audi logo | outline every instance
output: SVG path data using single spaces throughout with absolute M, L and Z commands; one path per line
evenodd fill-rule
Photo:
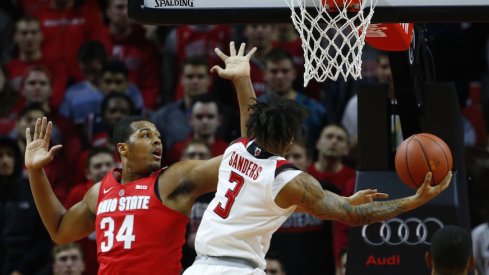
M 421 244 L 430 245 L 431 238 L 436 231 L 444 227 L 443 222 L 436 218 L 431 217 L 423 219 L 415 218 L 410 218 L 403 220 L 399 218 L 395 218 L 385 221 L 363 226 L 361 234 L 364 241 L 371 246 L 380 246 L 385 244 L 394 246 L 401 245 L 406 245 L 413 246 Z

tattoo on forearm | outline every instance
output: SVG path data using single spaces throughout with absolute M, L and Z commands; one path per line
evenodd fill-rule
M 333 193 L 323 190 L 317 181 L 312 177 L 308 175 L 300 175 L 299 179 L 303 189 L 303 192 L 300 203 L 301 207 L 305 208 L 310 214 L 323 219 L 332 219 L 347 223 L 351 225 L 362 225 L 388 219 L 396 216 L 408 210 L 406 206 L 406 200 L 402 199 L 387 201 L 377 201 L 357 206 L 352 206 L 343 198 Z

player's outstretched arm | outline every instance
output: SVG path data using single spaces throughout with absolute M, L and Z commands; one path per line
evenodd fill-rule
M 225 68 L 224 69 L 216 65 L 211 70 L 211 72 L 216 73 L 222 78 L 232 81 L 237 93 L 240 111 L 240 116 L 241 136 L 246 138 L 246 126 L 249 116 L 249 111 L 248 106 L 253 103 L 256 97 L 252 84 L 250 74 L 250 60 L 256 49 L 256 47 L 252 49 L 245 55 L 245 50 L 246 46 L 243 42 L 237 52 L 236 50 L 234 42 L 230 42 L 230 54 L 229 56 L 223 53 L 220 49 L 216 48 L 215 52 L 225 64 Z
M 27 143 L 25 155 L 25 165 L 28 171 L 28 175 L 35 203 L 42 220 L 52 239 L 57 243 L 64 243 L 76 240 L 89 234 L 93 229 L 93 217 L 92 212 L 89 207 L 89 198 L 94 198 L 92 190 L 88 192 L 83 201 L 75 205 L 67 211 L 56 197 L 52 189 L 49 181 L 44 171 L 44 167 L 52 161 L 56 152 L 63 146 L 57 145 L 49 149 L 49 145 L 52 128 L 52 123 L 47 121 L 45 117 L 36 121 L 34 132 L 32 138 L 29 127 L 26 131 L 26 137 Z M 92 201 L 90 205 L 95 205 Z
M 400 199 L 384 201 L 373 201 L 373 199 L 385 197 L 385 194 L 377 193 L 376 190 L 364 190 L 355 197 L 352 204 L 351 197 L 347 198 L 339 196 L 329 191 L 323 190 L 317 180 L 308 174 L 302 173 L 286 185 L 279 193 L 276 198 L 277 204 L 282 207 L 289 207 L 293 205 L 297 205 L 299 210 L 315 216 L 321 219 L 336 220 L 354 226 L 368 224 L 392 218 L 400 214 L 416 208 L 424 204 L 434 198 L 449 186 L 452 175 L 450 171 L 441 183 L 435 186 L 430 186 L 431 178 L 431 173 L 428 173 L 423 184 L 414 195 Z M 361 195 L 365 195 L 365 203 L 361 204 Z

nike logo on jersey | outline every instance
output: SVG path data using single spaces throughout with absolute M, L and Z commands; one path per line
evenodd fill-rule
M 103 190 L 103 194 L 106 194 L 111 191 L 114 187 L 109 187 L 111 188 L 105 189 Z

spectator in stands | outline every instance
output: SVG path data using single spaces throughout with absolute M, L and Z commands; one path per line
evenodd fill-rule
M 265 257 L 266 263 L 266 267 L 265 271 L 266 275 L 286 275 L 285 269 L 282 261 L 278 254 L 269 251 Z M 307 273 L 305 272 L 301 274 L 310 274 L 312 273 Z M 305 263 L 303 265 L 305 266 L 309 263 Z
M 136 113 L 133 102 L 128 96 L 122 93 L 111 93 L 104 98 L 101 104 L 101 116 L 96 118 L 94 123 L 93 136 L 90 140 L 93 146 L 108 146 L 115 150 L 115 145 L 111 144 L 113 130 L 116 124 L 122 119 L 126 117 L 136 115 Z
M 265 94 L 267 89 L 267 84 L 264 78 L 265 62 L 266 57 L 272 49 L 272 36 L 273 32 L 272 25 L 268 24 L 251 24 L 245 26 L 244 32 L 244 36 L 246 39 L 246 45 L 248 50 L 254 48 L 252 47 L 257 47 L 257 50 L 253 56 L 250 63 L 251 75 L 252 80 L 253 78 L 253 85 L 255 92 L 258 97 Z
M 182 71 L 184 61 L 191 57 L 200 56 L 207 60 L 209 67 L 220 64 L 222 62 L 214 52 L 214 48 L 226 48 L 230 41 L 231 29 L 229 25 L 190 25 L 188 26 L 181 26 L 176 28 L 169 33 L 165 42 L 162 73 L 164 102 L 167 103 L 171 101 L 177 100 L 182 98 L 184 93 L 178 73 Z
M 41 49 L 43 38 L 39 21 L 32 17 L 23 17 L 16 22 L 14 32 L 14 41 L 17 47 L 18 53 L 12 60 L 7 63 L 7 67 L 9 74 L 9 78 L 15 90 L 20 91 L 24 77 L 29 68 L 35 66 L 41 66 L 46 68 L 51 74 L 57 76 L 53 80 L 52 86 L 53 88 L 53 95 L 50 100 L 50 105 L 57 110 L 61 104 L 67 84 L 67 75 L 64 63 L 50 61 L 45 58 Z
M 55 61 L 64 64 L 69 76 L 73 77 L 77 81 L 84 80 L 76 65 L 77 54 L 82 44 L 91 39 L 97 39 L 97 35 L 103 24 L 101 15 L 99 10 L 93 8 L 93 6 L 86 3 L 73 0 L 50 0 L 48 4 L 33 15 L 39 19 L 44 38 L 44 42 L 42 46 L 44 57 L 48 60 Z
M 273 24 L 272 43 L 272 47 L 286 50 L 293 57 L 294 65 L 297 71 L 297 75 L 302 76 L 304 72 L 304 53 L 302 47 L 302 42 L 300 37 L 298 33 L 295 29 L 292 23 L 284 23 L 280 24 Z M 294 83 L 294 87 L 297 89 L 303 89 L 303 77 L 297 77 Z M 307 94 L 309 94 L 309 88 L 313 82 L 310 82 L 307 88 Z M 318 92 L 317 85 L 313 85 L 315 89 L 314 92 Z
M 127 66 L 129 73 L 129 81 L 133 83 L 140 89 L 144 100 L 145 106 L 150 109 L 157 107 L 160 95 L 160 86 L 158 78 L 161 65 L 160 63 L 161 57 L 155 45 L 145 37 L 145 31 L 142 27 L 131 22 L 127 14 L 127 0 L 109 0 L 105 11 L 108 21 L 108 25 L 102 28 L 99 39 L 104 45 L 110 57 L 123 61 Z
M 63 142 L 70 150 L 62 151 L 68 161 L 72 162 L 76 161 L 81 150 L 81 146 L 79 133 L 70 120 L 58 115 L 58 112 L 52 109 L 49 103 L 49 100 L 52 94 L 51 76 L 45 67 L 39 66 L 34 66 L 27 69 L 21 89 L 21 92 L 25 101 L 25 105 L 39 104 L 48 116 L 52 120 L 63 135 Z
M 340 258 L 339 265 L 336 270 L 336 275 L 346 275 L 346 271 L 347 255 L 347 251 L 348 250 L 344 249 L 340 252 Z
M 12 130 L 15 126 L 16 119 L 16 115 L 18 111 L 18 106 L 20 101 L 20 97 L 18 93 L 12 88 L 11 84 L 8 79 L 9 79 L 7 71 L 4 66 L 0 66 L 0 98 L 1 96 L 0 105 L 0 135 L 5 135 Z
M 67 199 L 65 203 L 65 207 L 69 208 L 82 200 L 86 192 L 96 183 L 102 180 L 109 170 L 115 168 L 115 159 L 113 150 L 105 147 L 95 147 L 90 150 L 84 171 L 85 171 L 86 182 L 74 186 L 70 191 Z M 86 274 L 97 274 L 98 266 L 96 241 L 94 232 L 86 238 L 82 239 L 78 242 L 80 245 L 84 255 L 86 266 Z
M 125 94 L 130 97 L 130 98 L 134 104 L 134 107 L 137 114 L 141 113 L 144 107 L 143 100 L 139 88 L 135 85 L 129 82 L 128 75 L 128 70 L 126 66 L 123 62 L 116 60 L 108 60 L 104 65 L 101 75 L 100 82 L 100 90 L 104 96 L 114 93 L 118 93 Z
M 296 212 L 291 215 L 273 235 L 269 251 L 269 255 L 275 253 L 280 253 L 284 265 L 289 275 L 311 274 L 334 275 L 334 264 L 332 251 L 331 228 L 331 222 L 320 220 L 311 215 L 304 213 Z M 303 171 L 306 171 L 311 161 L 306 148 L 305 139 L 297 137 L 286 155 L 287 161 Z M 268 259 L 267 261 L 267 271 L 268 269 Z
M 191 133 L 191 128 L 188 122 L 189 118 L 188 116 L 191 111 L 191 107 L 194 97 L 208 93 L 211 80 L 209 73 L 209 68 L 206 59 L 201 57 L 192 57 L 185 60 L 180 78 L 183 89 L 183 98 L 169 104 L 161 108 L 152 116 L 152 120 L 164 138 L 164 144 L 166 149 L 169 150 L 176 142 L 184 140 Z
M 86 122 L 88 118 L 93 117 L 99 112 L 98 105 L 102 99 L 102 94 L 98 91 L 99 81 L 103 66 L 106 61 L 106 54 L 104 46 L 100 42 L 94 41 L 88 41 L 82 45 L 78 53 L 78 64 L 84 77 L 84 80 L 71 86 L 66 92 L 63 102 L 60 109 L 60 114 L 72 120 L 76 125 L 80 125 Z
M 208 95 L 201 95 L 203 96 L 196 97 L 192 105 L 189 123 L 192 129 L 192 131 L 185 140 L 175 143 L 169 152 L 166 162 L 170 164 L 179 160 L 183 153 L 183 149 L 190 140 L 195 139 L 201 139 L 209 145 L 211 149 L 211 153 L 213 157 L 222 154 L 229 144 L 219 137 L 217 135 L 217 130 L 221 122 L 220 111 L 220 107 L 216 99 Z
M 183 248 L 182 265 L 183 269 L 187 268 L 194 262 L 196 255 L 194 244 L 195 242 L 195 237 L 203 215 L 206 208 L 214 197 L 214 193 L 208 193 L 198 197 L 192 207 L 192 209 L 189 218 L 189 224 L 187 228 L 186 244 Z M 211 149 L 207 143 L 202 140 L 194 139 L 188 142 L 184 149 L 181 160 L 206 160 L 212 158 Z
M 436 232 L 432 237 L 430 250 L 425 254 L 426 263 L 431 272 L 432 275 L 468 275 L 474 268 L 474 260 L 472 254 L 472 246 L 470 233 L 458 226 L 448 225 Z
M 485 219 L 486 220 L 474 228 L 473 228 L 471 233 L 472 237 L 473 255 L 475 263 L 475 268 L 480 275 L 485 275 L 489 274 L 489 218 L 488 220 L 489 212 L 489 203 L 487 199 L 487 181 L 481 182 L 475 182 L 475 178 L 474 181 L 470 183 L 473 184 L 482 185 L 474 191 L 478 192 L 475 197 L 470 195 L 470 200 L 476 200 L 476 204 L 471 201 L 471 207 L 475 205 L 477 208 L 477 201 L 479 204 L 483 204 L 478 212 L 482 212 Z M 478 174 L 483 174 L 487 176 L 487 166 L 484 172 Z M 488 161 L 485 158 L 484 162 Z
M 316 143 L 316 148 L 318 152 L 318 159 L 308 167 L 308 173 L 324 184 L 329 184 L 334 186 L 340 191 L 340 195 L 345 196 L 349 196 L 354 193 L 354 189 L 356 177 L 356 173 L 354 169 L 343 164 L 343 159 L 348 153 L 349 148 L 348 139 L 348 135 L 346 131 L 341 125 L 335 124 L 331 124 L 324 127 L 319 138 Z M 336 266 L 339 266 L 340 253 L 342 249 L 346 249 L 348 242 L 348 233 L 349 227 L 343 223 L 335 222 L 333 225 L 333 253 Z
M 71 177 L 73 176 L 71 172 L 67 167 L 71 162 L 68 162 L 66 157 L 63 149 L 50 165 L 46 167 L 46 173 L 52 184 L 54 192 L 59 199 L 64 202 L 68 194 L 69 188 L 73 182 Z M 40 104 L 35 103 L 27 106 L 22 109 L 19 114 L 15 129 L 14 129 L 9 133 L 9 137 L 15 140 L 23 156 L 25 152 L 26 142 L 26 128 L 34 129 L 35 123 L 37 119 L 47 116 L 47 113 Z M 51 141 L 55 144 L 59 144 L 63 138 L 59 129 L 54 123 L 53 125 L 53 132 Z
M 297 76 L 292 57 L 289 53 L 281 49 L 274 49 L 269 52 L 265 58 L 265 69 L 264 78 L 268 87 L 268 93 L 273 93 L 281 97 L 293 100 L 307 108 L 309 112 L 304 123 L 304 127 L 305 135 L 307 136 L 309 145 L 314 144 L 314 143 L 319 135 L 320 130 L 327 120 L 326 115 L 326 109 L 317 101 L 297 91 L 293 87 L 293 83 Z M 262 100 L 267 100 L 268 96 L 267 93 L 259 99 Z
M 23 156 L 20 151 L 16 142 L 5 137 L 0 137 L 0 222 L 1 226 L 0 237 L 0 269 L 1 274 L 38 274 L 47 267 L 49 260 L 49 253 L 51 246 L 51 241 L 49 235 L 43 225 L 35 206 L 31 192 L 29 183 L 22 175 L 22 164 Z
M 85 270 L 84 255 L 80 246 L 74 243 L 67 243 L 69 244 L 56 245 L 53 249 L 52 255 L 53 257 L 53 265 L 52 269 L 53 271 L 53 275 L 80 275 L 84 273 L 87 274 L 94 274 L 96 273 L 91 273 Z

